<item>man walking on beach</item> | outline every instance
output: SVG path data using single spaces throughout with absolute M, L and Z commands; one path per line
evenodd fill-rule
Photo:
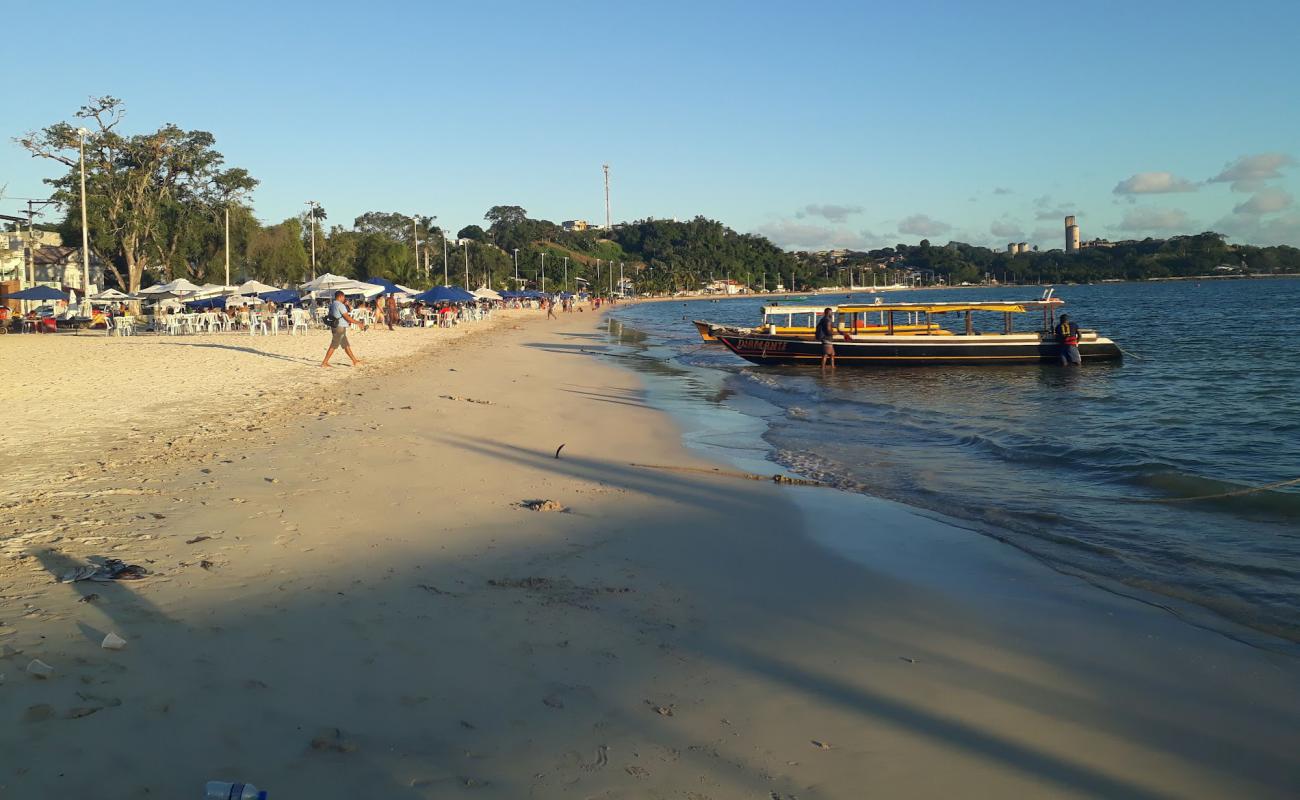
M 826 368 L 828 359 L 833 370 L 835 366 L 835 352 L 833 344 L 834 332 L 832 317 L 832 309 L 827 307 L 818 322 L 816 328 L 816 338 L 822 345 L 822 353 L 821 366 L 823 370 Z
M 350 325 L 359 325 L 364 329 L 364 324 L 353 318 L 350 314 L 350 310 L 345 301 L 345 294 L 341 291 L 336 291 L 325 318 L 326 325 L 331 329 L 331 343 L 324 357 L 321 367 L 329 367 L 331 358 L 340 345 L 351 360 L 353 366 L 357 366 L 362 363 L 355 355 L 351 349 L 347 335 L 347 331 Z
M 1062 314 L 1055 332 L 1060 348 L 1060 362 L 1062 366 L 1081 366 L 1081 355 L 1078 346 L 1080 335 L 1080 328 L 1071 321 L 1068 314 Z

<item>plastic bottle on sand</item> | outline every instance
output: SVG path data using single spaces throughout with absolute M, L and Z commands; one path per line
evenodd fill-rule
M 267 800 L 267 793 L 259 790 L 251 784 L 235 783 L 220 781 L 211 781 L 207 783 L 204 800 Z

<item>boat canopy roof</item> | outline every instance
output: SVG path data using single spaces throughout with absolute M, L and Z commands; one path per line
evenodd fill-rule
M 907 312 L 922 312 L 934 314 L 973 311 L 982 311 L 1012 313 L 1023 313 L 1033 309 L 1039 309 L 1064 305 L 1064 301 L 1055 297 L 1044 300 L 974 302 L 891 303 L 851 305 L 840 305 L 834 308 L 838 314 L 890 311 Z
M 786 305 L 769 305 L 763 307 L 762 312 L 765 315 L 802 314 L 822 314 L 826 307 L 830 307 L 834 311 L 840 307 L 834 306 L 808 306 Z

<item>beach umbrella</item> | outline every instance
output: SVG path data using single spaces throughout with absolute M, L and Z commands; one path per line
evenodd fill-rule
M 139 294 L 157 297 L 167 295 L 177 296 L 198 292 L 201 288 L 186 279 L 180 278 L 164 284 L 159 284 L 140 290 Z
M 483 288 L 473 291 L 472 293 L 477 299 L 494 300 L 499 300 L 503 299 L 503 295 L 489 288 Z
M 203 309 L 224 308 L 232 298 L 228 298 L 223 296 L 219 296 L 193 300 L 185 301 L 185 307 L 192 309 Z
M 303 289 L 314 292 L 330 289 L 341 288 L 345 285 L 358 283 L 354 279 L 341 276 L 330 273 L 325 273 L 310 281 L 299 286 Z
M 245 295 L 261 295 L 264 293 L 280 291 L 279 287 L 269 285 L 256 280 L 249 280 L 238 286 L 238 294 Z
M 473 294 L 460 287 L 441 285 L 416 295 L 412 298 L 417 301 L 426 303 L 441 302 L 471 302 L 476 299 Z
M 359 295 L 366 298 L 374 297 L 384 291 L 384 286 L 350 279 L 345 279 L 344 281 L 325 288 L 314 290 L 313 294 L 316 298 L 325 299 L 331 298 L 336 291 L 343 291 L 345 295 L 352 296 Z
M 91 297 L 93 301 L 115 302 L 130 299 L 130 296 L 118 290 L 109 288 Z
M 41 301 L 51 300 L 60 301 L 67 301 L 70 296 L 58 290 L 51 287 L 41 286 L 36 286 L 16 292 L 12 294 L 0 296 L 6 299 Z
M 366 278 L 366 282 L 383 287 L 383 294 L 395 294 L 404 291 L 396 283 L 386 278 L 374 277 Z

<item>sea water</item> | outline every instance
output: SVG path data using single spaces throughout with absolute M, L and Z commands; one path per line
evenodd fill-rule
M 1300 485 L 1208 500 L 1185 500 L 1300 478 L 1300 280 L 1262 279 L 1064 286 L 1055 290 L 1076 322 L 1113 339 L 1131 354 L 1121 363 L 1093 363 L 1074 370 L 1051 365 L 843 369 L 823 374 L 817 367 L 762 367 L 748 364 L 719 345 L 702 344 L 691 319 L 754 326 L 764 298 L 656 302 L 617 308 L 607 324 L 614 348 L 668 391 L 652 392 L 651 401 L 708 405 L 754 421 L 753 426 L 731 422 L 713 433 L 714 442 L 761 455 L 802 475 L 955 519 L 973 532 L 1001 539 L 1068 573 L 1162 604 L 1192 620 L 1244 625 L 1290 651 L 1300 639 Z M 881 293 L 889 302 L 1036 299 L 1039 287 L 996 287 Z M 862 293 L 813 298 L 798 305 L 873 302 L 874 296 Z M 1032 313 L 1017 317 L 1018 329 L 1032 331 L 1042 318 Z M 989 315 L 988 330 L 1001 330 L 1001 315 Z

